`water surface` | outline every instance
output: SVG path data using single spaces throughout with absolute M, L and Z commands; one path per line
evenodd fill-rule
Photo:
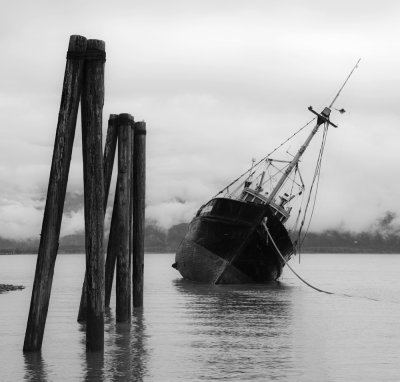
M 145 309 L 134 312 L 131 325 L 115 323 L 114 298 L 106 315 L 105 354 L 87 354 L 85 350 L 85 327 L 76 322 L 84 270 L 84 255 L 59 255 L 57 259 L 50 305 L 44 337 L 42 352 L 23 354 L 22 350 L 36 261 L 36 255 L 0 256 L 0 283 L 27 285 L 25 290 L 0 294 L 0 381 L 34 380 L 41 381 L 99 381 L 103 380 L 172 381 L 274 381 L 398 381 L 400 374 L 400 255 L 302 255 L 301 264 L 294 260 L 292 265 L 305 279 L 318 287 L 336 293 L 331 295 L 316 292 L 303 284 L 286 268 L 279 283 L 268 285 L 214 286 L 185 282 L 171 266 L 173 254 L 148 254 L 145 258 Z

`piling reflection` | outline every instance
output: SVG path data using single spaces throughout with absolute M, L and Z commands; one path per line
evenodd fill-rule
M 131 380 L 142 381 L 144 376 L 148 373 L 148 365 L 149 353 L 147 347 L 147 332 L 144 317 L 143 309 L 139 309 L 133 313 L 132 322 L 132 334 L 130 338 L 132 343 L 130 344 L 131 350 L 131 370 L 133 371 Z
M 45 382 L 49 380 L 48 377 L 47 368 L 42 356 L 41 352 L 23 352 L 24 360 L 24 365 L 25 371 L 24 380 L 29 381 L 41 381 Z
M 86 381 L 105 381 L 104 375 L 105 377 L 104 368 L 104 351 L 98 351 L 96 352 L 86 352 L 85 357 L 86 363 L 86 367 L 84 379 Z
M 81 366 L 82 370 L 83 380 L 88 381 L 104 381 L 104 351 L 92 352 L 86 352 L 86 322 L 82 321 L 83 322 L 79 322 L 79 331 L 81 335 L 80 340 L 81 347 L 82 351 L 81 358 L 82 361 Z
M 136 381 L 142 381 L 147 371 L 147 363 L 148 353 L 146 347 L 146 330 L 142 310 L 138 310 L 133 313 L 131 323 L 116 323 L 114 314 L 111 309 L 107 309 L 105 313 L 105 348 L 104 352 L 97 352 L 91 353 L 85 351 L 85 339 L 82 337 L 82 349 L 85 355 L 82 354 L 84 361 L 82 365 L 83 373 L 86 381 L 125 381 L 129 380 Z M 84 324 L 79 328 L 82 332 L 86 329 Z
M 138 310 L 133 313 L 131 323 L 116 323 L 109 311 L 109 323 L 106 327 L 106 344 L 105 365 L 105 380 L 124 381 L 128 380 L 141 381 L 146 372 L 147 356 L 148 358 L 145 341 L 146 331 L 144 323 L 143 314 L 143 310 Z

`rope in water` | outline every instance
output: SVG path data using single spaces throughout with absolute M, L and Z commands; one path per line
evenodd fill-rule
M 342 293 L 336 293 L 323 290 L 312 285 L 305 280 L 297 273 L 294 270 L 288 263 L 283 256 L 272 237 L 264 221 L 263 224 L 265 228 L 269 238 L 272 242 L 277 252 L 284 262 L 297 278 L 305 284 L 311 288 L 319 292 L 332 295 L 337 295 L 341 296 L 355 298 L 353 297 L 360 298 L 375 301 L 381 301 L 375 298 L 364 296 L 359 296 Z
M 305 284 L 316 291 L 328 294 L 335 294 L 332 292 L 326 291 L 318 288 L 312 285 L 305 280 L 298 274 L 295 272 L 293 268 L 289 265 L 287 259 L 286 261 L 282 254 L 269 231 L 265 222 L 263 222 L 263 224 L 269 238 L 273 244 L 277 252 L 284 262 L 297 278 Z

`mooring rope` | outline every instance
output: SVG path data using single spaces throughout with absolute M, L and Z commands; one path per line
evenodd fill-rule
M 264 220 L 263 224 L 269 238 L 273 244 L 280 257 L 281 257 L 284 262 L 298 279 L 311 288 L 319 292 L 325 293 L 328 294 L 335 294 L 332 292 L 326 291 L 318 288 L 312 285 L 305 280 L 296 272 L 294 270 L 288 263 L 288 262 L 284 257 L 275 242 L 272 236 L 269 231 L 269 230 Z
M 356 298 L 365 299 L 379 302 L 380 300 L 378 299 L 366 296 L 361 296 L 353 295 L 345 293 L 336 293 L 323 290 L 312 285 L 305 280 L 296 272 L 294 270 L 288 263 L 283 256 L 272 237 L 264 221 L 263 224 L 265 228 L 267 233 L 279 255 L 288 267 L 298 279 L 311 288 L 319 292 L 331 295 L 336 295 L 345 297 Z

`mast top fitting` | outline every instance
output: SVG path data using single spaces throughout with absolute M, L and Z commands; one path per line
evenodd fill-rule
M 324 123 L 327 123 L 331 125 L 336 128 L 339 127 L 333 123 L 329 120 L 330 112 L 331 114 L 331 109 L 327 107 L 325 107 L 323 111 L 320 113 L 316 112 L 312 107 L 313 106 L 309 106 L 308 109 L 310 111 L 318 117 L 317 121 L 317 125 L 320 125 Z

